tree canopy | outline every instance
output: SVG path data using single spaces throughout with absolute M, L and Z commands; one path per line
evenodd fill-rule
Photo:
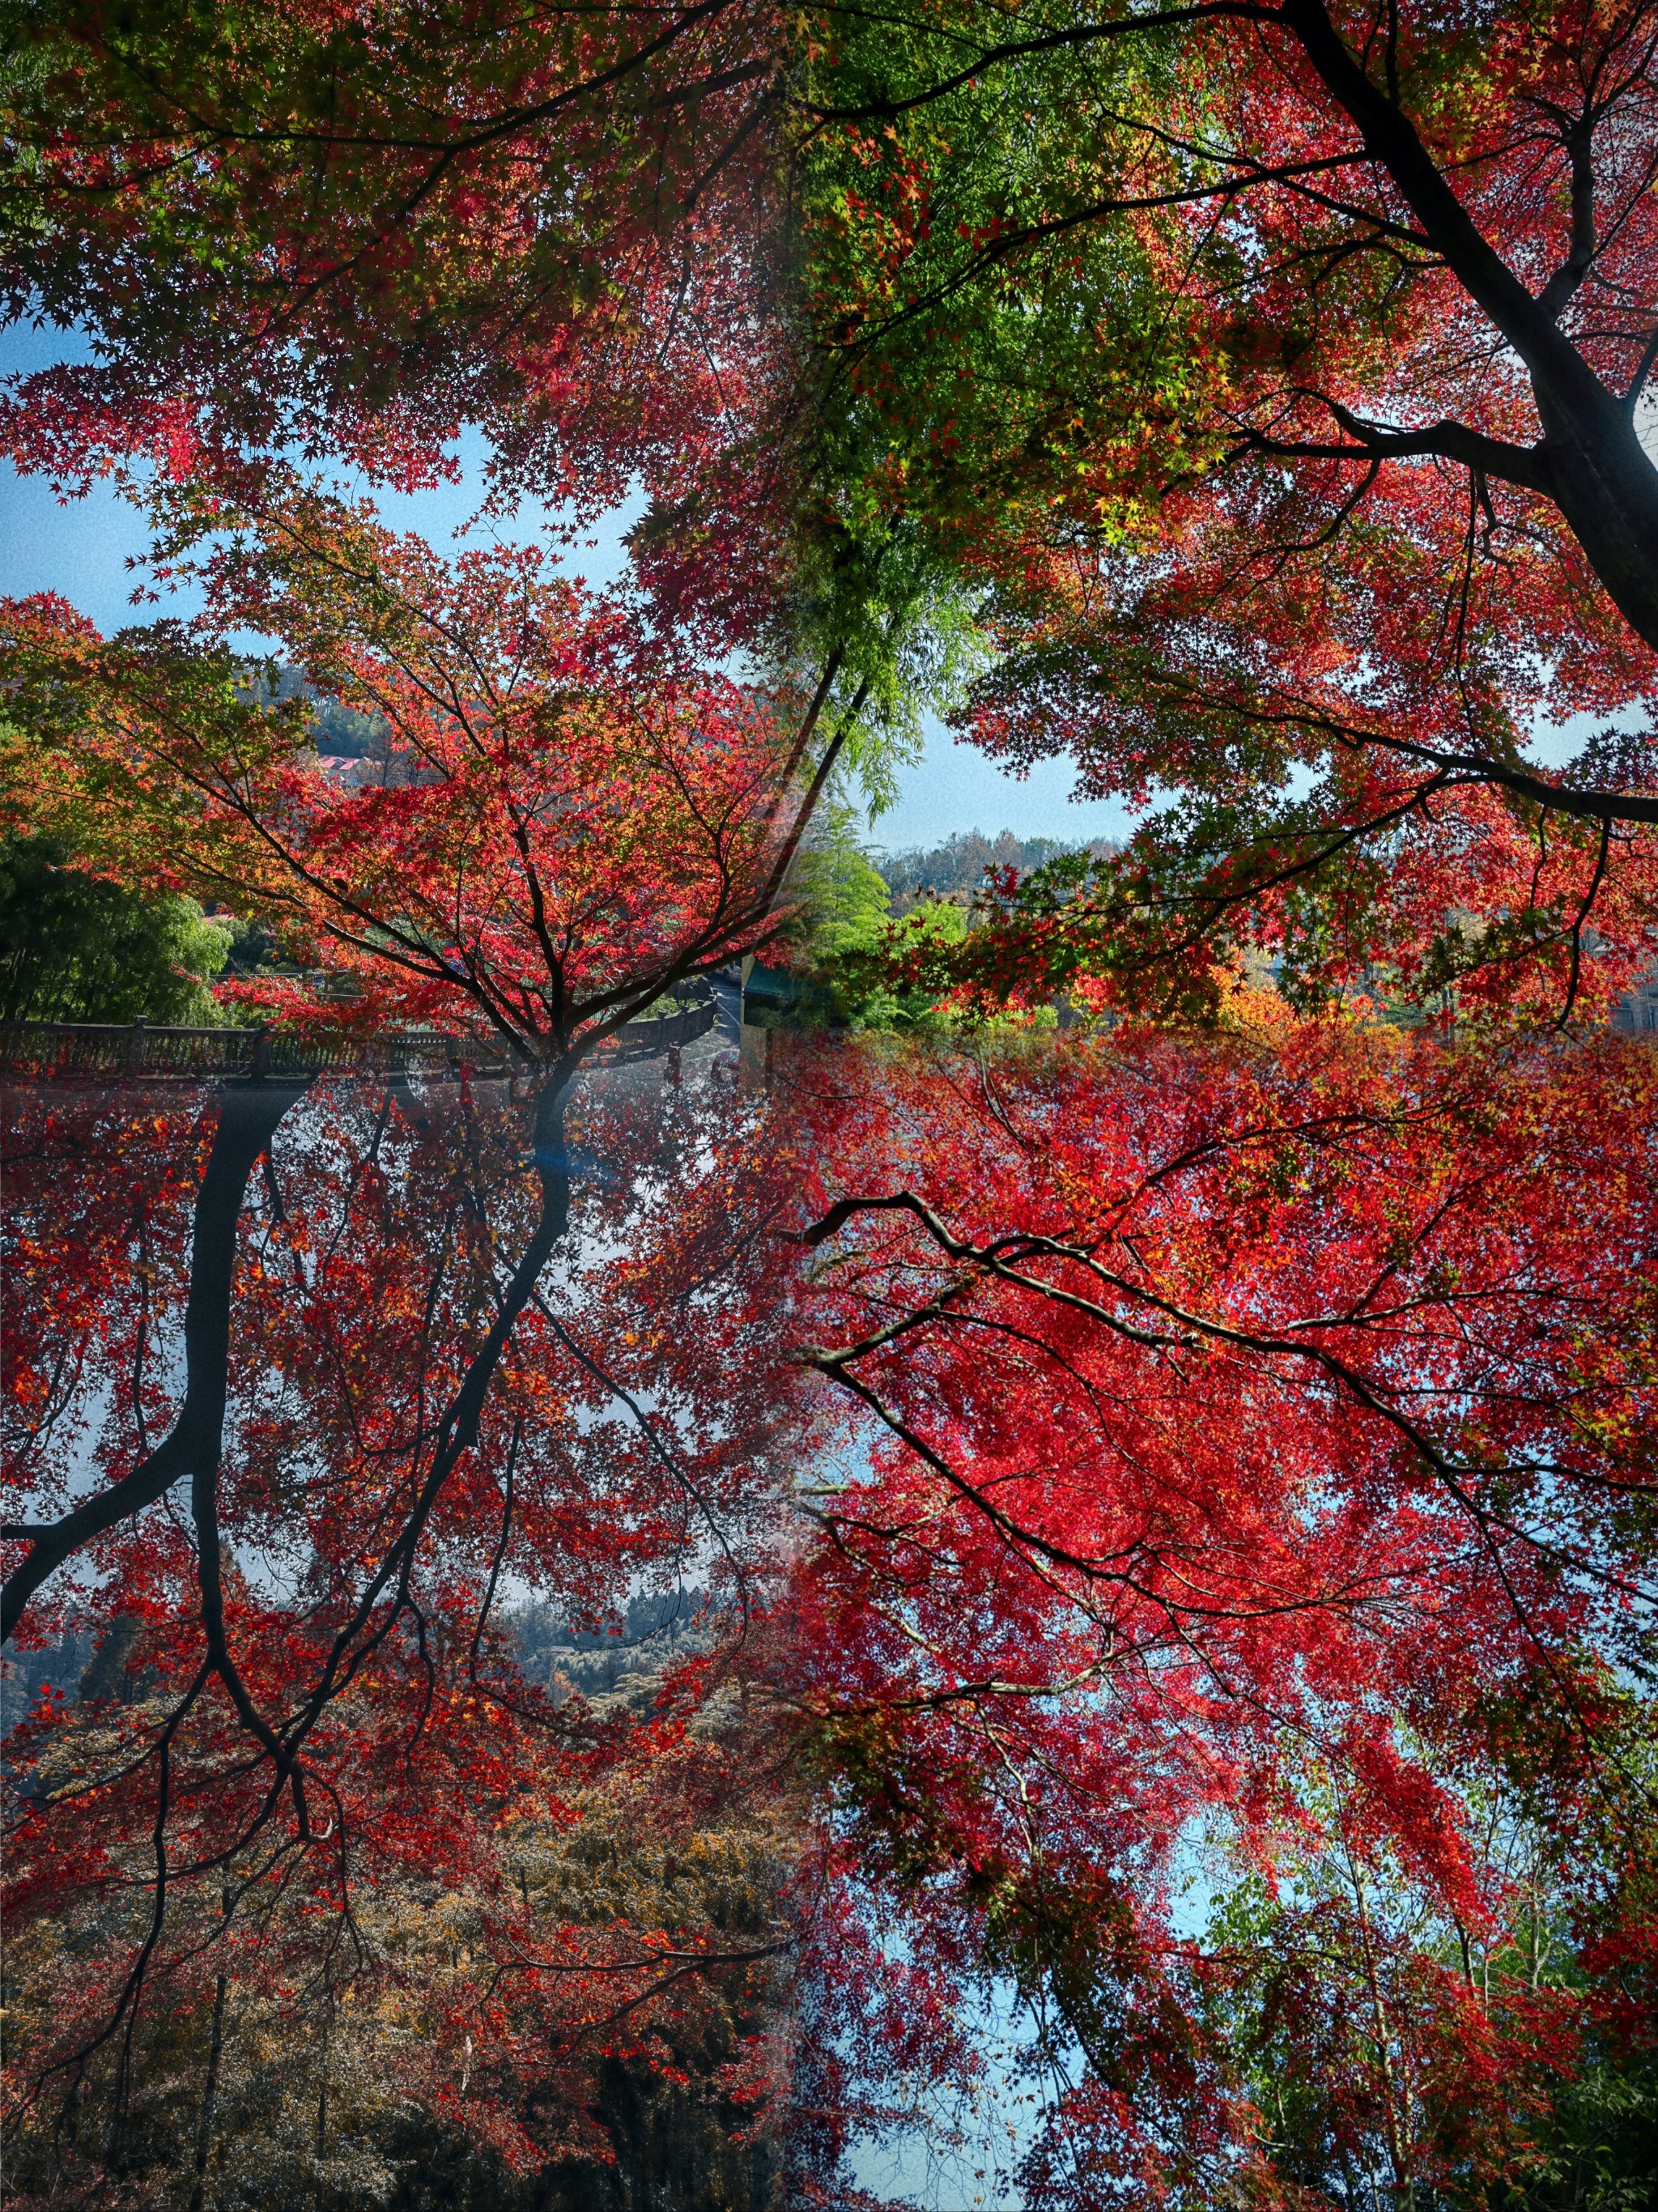
M 1652 2169 L 1658 1062 L 1608 1017 L 1658 959 L 1657 16 L 1649 0 L 1428 9 L 1411 0 L 806 8 L 366 1 L 274 9 L 23 1 L 0 12 L 0 301 L 75 343 L 0 393 L 0 446 L 70 500 L 104 480 L 144 511 L 151 542 L 132 623 L 108 637 L 45 588 L 0 603 L 6 988 L 4 1631 L 30 1686 L 7 1702 L 7 2156 L 20 2204 L 252 2212 L 520 2203 L 868 2208 L 863 2153 L 922 2119 L 983 2185 L 1064 2212 L 1634 2212 Z M 969 837 L 879 866 L 867 841 L 932 715 L 1017 770 L 1054 755 L 1134 817 L 1121 843 Z M 256 1024 L 264 1043 L 113 1079 L 77 1030 L 19 1030 L 15 1018 Z M 484 509 L 450 548 L 388 526 L 375 498 L 453 479 L 462 432 L 485 446 Z M 1023 2121 L 990 2148 L 989 2021 L 1005 2023 Z M 563 556 L 626 507 L 624 573 L 594 591 Z

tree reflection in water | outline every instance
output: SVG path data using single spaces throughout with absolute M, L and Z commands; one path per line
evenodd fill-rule
M 339 1082 L 15 1092 L 8 1157 L 15 1522 L 30 1541 L 9 1589 L 31 1675 L 57 1687 L 11 1740 L 24 1801 L 13 1848 L 12 1969 L 33 2106 L 14 2182 L 190 2175 L 193 2201 L 361 2200 L 417 2172 L 428 2201 L 499 2201 L 509 2174 L 539 2174 L 537 2203 L 763 2203 L 779 2168 L 772 2106 L 789 2069 L 790 1869 L 797 1827 L 774 1686 L 780 1469 L 790 1442 L 770 1333 L 733 1288 L 776 1197 L 747 1158 L 750 1112 L 695 1073 L 667 1085 L 658 1068 L 586 1076 L 550 1147 L 507 1082 Z
M 856 2205 L 847 2155 L 909 2127 L 995 2185 L 993 2126 L 1032 2203 L 1213 2202 L 1246 2170 L 1264 2205 L 1352 2199 L 1336 2167 L 1430 2176 L 1439 2203 L 1550 2154 L 1638 2174 L 1650 2125 L 1651 1746 L 1649 1665 L 1658 1063 L 1633 1039 L 1517 1044 L 1501 1057 L 1264 1006 L 1254 1034 L 773 1041 L 735 1086 L 710 1037 L 683 1066 L 587 1072 L 547 1117 L 505 1081 L 344 1079 L 207 1091 L 20 1088 L 9 1161 L 15 1471 L 27 1668 L 58 1687 L 9 1738 L 17 1793 L 10 1954 L 22 2201 L 65 2183 L 218 2204 Z

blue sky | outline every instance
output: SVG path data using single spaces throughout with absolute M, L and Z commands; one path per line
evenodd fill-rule
M 1025 777 L 1010 775 L 974 747 L 933 724 L 920 762 L 900 773 L 896 802 L 865 832 L 870 844 L 893 851 L 925 847 L 974 830 L 1076 841 L 1125 835 L 1130 817 L 1117 802 L 1072 802 L 1073 769 L 1068 760 L 1041 763 Z M 95 489 L 84 500 L 61 504 L 44 479 L 22 477 L 0 459 L 0 595 L 16 596 L 46 589 L 59 592 L 106 631 L 147 617 L 130 601 L 137 578 L 129 563 L 143 554 L 146 536 L 138 515 L 106 489 Z M 376 492 L 381 513 L 393 526 L 416 529 L 440 544 L 471 519 L 481 498 L 486 448 L 482 437 L 470 434 L 460 441 L 461 481 L 412 496 Z M 0 377 L 85 354 L 73 335 L 14 326 L 0 331 Z M 608 581 L 624 564 L 617 532 L 633 518 L 623 514 L 592 544 L 572 554 L 570 565 L 593 582 Z M 1578 717 L 1561 729 L 1535 732 L 1532 749 L 1540 763 L 1561 766 L 1582 743 L 1595 718 Z M 507 534 L 523 538 L 534 532 L 545 511 L 525 507 Z M 181 593 L 148 612 L 193 612 L 195 602 Z M 1643 416 L 1643 434 L 1658 441 L 1658 402 Z
M 140 578 L 130 564 L 143 555 L 146 540 L 142 518 L 106 488 L 95 487 L 85 499 L 62 504 L 44 479 L 21 477 L 0 460 L 0 596 L 21 596 L 38 591 L 58 592 L 106 632 L 165 612 L 188 615 L 197 603 L 183 592 L 149 609 L 133 607 L 131 596 Z M 1127 817 L 1113 803 L 1072 803 L 1074 774 L 1068 763 L 1043 763 L 1023 780 L 1005 774 L 975 748 L 933 726 L 921 762 L 901 773 L 897 801 L 867 833 L 870 843 L 894 851 L 929 845 L 973 830 L 1078 840 L 1121 834 Z M 440 544 L 470 519 L 478 503 L 485 448 L 480 437 L 461 441 L 462 482 L 410 497 L 376 493 L 381 512 L 393 526 L 416 528 Z M 73 338 L 15 327 L 0 332 L 0 375 L 40 367 L 77 352 Z M 614 576 L 623 562 L 616 531 L 626 520 L 571 556 L 571 565 L 596 583 Z M 513 526 L 514 536 L 533 532 L 540 516 L 526 509 Z

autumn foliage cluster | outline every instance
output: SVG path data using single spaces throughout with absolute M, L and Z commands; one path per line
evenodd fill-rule
M 134 622 L 107 635 L 51 589 L 0 602 L 0 836 L 39 914 L 198 915 L 223 971 L 173 980 L 213 1027 L 114 1062 L 56 1030 L 6 1028 L 6 2144 L 20 2206 L 873 2206 L 932 2159 L 949 2201 L 1103 2207 L 1633 2210 L 1658 2172 L 1658 1759 L 1651 1638 L 1658 1399 L 1658 1060 L 1640 1024 L 1658 951 L 1657 14 L 1648 0 L 1429 9 L 1406 0 L 778 9 L 762 4 L 58 6 L 1 8 L 0 295 L 58 354 L 0 391 L 0 439 L 16 469 L 144 514 Z M 887 922 L 850 825 L 889 801 L 932 714 L 1016 769 L 1059 754 L 1127 827 Z M 388 525 L 385 497 L 454 483 L 482 449 L 473 526 L 448 548 Z M 622 580 L 584 582 L 585 538 L 622 533 Z M 131 1016 L 82 961 L 82 1019 Z

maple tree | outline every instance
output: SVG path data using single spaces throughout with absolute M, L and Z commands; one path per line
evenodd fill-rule
M 722 1098 L 614 1074 L 583 1090 L 579 1240 L 512 1333 L 467 1455 L 425 1504 L 434 1445 L 540 1205 L 505 1085 L 319 1088 L 264 1133 L 266 1168 L 230 1216 L 234 1301 L 217 1285 L 222 1445 L 196 1454 L 188 1505 L 123 1495 L 190 1425 L 201 1379 L 191 1341 L 185 1390 L 168 1352 L 203 1304 L 201 1185 L 193 1267 L 184 1251 L 192 1172 L 223 1173 L 231 1093 L 211 1143 L 198 1100 L 154 1114 L 142 1096 L 41 1098 L 8 1179 L 15 1281 L 42 1286 L 40 1334 L 9 1341 L 15 1399 L 36 1416 L 13 1441 L 11 1489 L 48 1504 L 86 1458 L 93 1498 L 122 1498 L 71 1577 L 34 1598 L 24 1630 L 37 1644 L 73 1617 L 101 1652 L 79 1700 L 47 1699 L 10 1741 L 18 1797 L 8 1856 L 15 2126 L 29 2173 L 140 2178 L 185 2154 L 197 2192 L 246 2152 L 269 2189 L 295 2175 L 349 2189 L 392 2158 L 400 2111 L 485 2146 L 507 2171 L 616 2156 L 591 2108 L 605 2068 L 664 2093 L 696 2078 L 738 2146 L 757 2129 L 762 2161 L 787 2046 L 780 2016 L 788 1780 L 759 1750 L 771 1722 L 763 1656 L 768 1545 L 779 1508 L 772 1337 L 721 1283 L 764 1195 L 741 1168 L 743 1124 Z M 532 1592 L 567 1620 L 611 1618 L 636 1583 L 680 1589 L 700 1582 L 689 1646 L 643 1644 L 633 1686 L 589 1698 L 527 1674 L 505 1594 Z M 66 1285 L 54 1232 L 90 1207 L 85 1278 Z M 372 1597 L 389 1534 L 402 1588 Z
M 1012 763 L 1068 752 L 1087 793 L 1171 800 L 1097 883 L 1053 878 L 1051 906 L 1077 908 L 1076 955 L 1116 971 L 1200 960 L 1208 939 L 1264 943 L 1313 985 L 1352 984 L 1373 962 L 1426 994 L 1467 970 L 1540 963 L 1570 1011 L 1588 911 L 1631 967 L 1649 959 L 1658 473 L 1638 424 L 1658 347 L 1652 207 L 1655 16 L 1648 5 L 1468 11 L 1225 2 L 1181 9 L 944 9 L 891 21 L 831 13 L 805 88 L 808 326 L 831 360 L 829 439 L 848 504 L 869 531 L 922 538 L 977 607 L 996 657 L 963 711 L 975 737 Z M 1568 768 L 1540 763 L 1532 740 L 1551 723 L 1583 732 Z
M 15 382 L 0 426 L 11 456 L 74 490 L 108 471 L 149 507 L 156 580 L 200 582 L 206 616 L 105 637 L 46 597 L 0 613 L 6 819 L 143 895 L 191 896 L 263 927 L 307 975 L 225 986 L 227 1006 L 313 1037 L 431 1024 L 513 1068 L 512 1086 L 252 1082 L 202 1104 L 30 1099 L 9 1194 L 33 1315 L 17 1336 L 7 1628 L 97 1636 L 82 1696 L 44 1700 L 15 1739 L 19 2143 L 41 2189 L 373 2193 L 400 2160 L 489 2154 L 490 2182 L 616 2156 L 619 2109 L 714 2112 L 699 2142 L 808 2203 L 846 2203 L 853 2135 L 893 2123 L 898 2082 L 972 2084 L 971 1993 L 1012 1986 L 1064 2083 L 1025 2160 L 1041 2202 L 1475 2203 L 1533 2186 L 1606 2081 L 1639 2103 L 1652 1960 L 1647 1710 L 1655 1259 L 1650 1058 L 1513 1032 L 1599 1015 L 1652 955 L 1657 811 L 1650 764 L 1658 486 L 1637 421 L 1655 360 L 1651 7 L 1438 13 L 1242 0 L 1099 15 L 963 1 L 901 18 L 714 3 L 675 9 L 28 9 L 7 51 L 0 275 L 9 309 L 87 331 L 94 357 Z M 979 660 L 962 712 L 1005 759 L 1072 750 L 1089 789 L 1164 801 L 1130 845 L 995 878 L 977 928 L 922 914 L 882 945 L 869 870 L 820 858 L 842 918 L 803 934 L 801 848 L 835 778 Z M 636 1088 L 596 1072 L 627 1024 L 734 957 L 779 950 L 876 1018 L 933 1017 L 921 1048 L 768 1054 L 769 1095 Z M 642 495 L 629 592 L 586 593 L 532 549 L 438 555 L 302 471 L 337 456 L 382 483 L 432 483 L 464 425 L 487 432 L 495 494 L 564 499 L 576 520 Z M 609 1697 L 535 1680 L 506 1591 L 589 1623 L 694 1579 L 708 1594 L 694 1637 Z M 1377 1001 L 1447 999 L 1461 1028 L 1412 1040 L 1365 1024 Z M 377 733 L 349 773 L 311 750 L 314 697 Z M 1200 1935 L 1175 1903 L 1196 1851 L 1230 1884 Z M 1101 1026 L 1055 1044 L 1021 1028 L 1058 989 Z M 1599 724 L 1572 769 L 1539 765 L 1540 723 Z M 224 642 L 246 629 L 277 642 L 298 693 Z
M 797 21 L 726 0 L 715 6 L 508 15 L 370 7 L 311 17 L 33 15 L 10 77 L 12 308 L 91 325 L 100 362 L 23 380 L 8 417 L 19 459 L 73 479 L 137 451 L 201 473 L 298 441 L 412 481 L 467 421 L 489 431 L 501 486 L 568 495 L 589 513 L 643 485 L 640 560 L 682 616 L 748 635 L 802 625 L 848 651 L 883 595 L 913 615 L 920 592 L 906 522 L 941 540 L 948 568 L 992 582 L 1007 684 L 985 703 L 983 732 L 1014 755 L 1072 742 L 1102 785 L 1246 785 L 1264 800 L 1296 761 L 1337 770 L 1326 807 L 1255 823 L 1254 843 L 1308 842 L 1328 860 L 1472 780 L 1553 816 L 1556 840 L 1652 817 L 1638 744 L 1615 728 L 1575 780 L 1536 771 L 1523 753 L 1538 714 L 1615 714 L 1650 690 L 1657 477 L 1634 423 L 1652 357 L 1650 8 L 1586 8 L 1502 23 L 1239 3 L 1100 15 L 956 7 L 878 23 L 836 9 Z
M 556 1703 L 512 1690 L 513 1662 L 484 1632 L 504 1574 L 602 1613 L 629 1577 L 712 1545 L 720 1574 L 736 1577 L 719 1607 L 755 1609 L 753 1545 L 774 1483 L 732 1355 L 743 1326 L 762 1370 L 771 1340 L 739 1316 L 665 1342 L 666 1261 L 646 1267 L 647 1192 L 677 1191 L 662 1232 L 690 1246 L 681 1300 L 695 1313 L 741 1210 L 727 1194 L 696 1194 L 720 1148 L 695 1113 L 677 1158 L 628 1137 L 627 1115 L 608 1127 L 589 1067 L 664 994 L 766 941 L 816 797 L 848 735 L 844 713 L 810 750 L 829 689 L 791 704 L 702 672 L 617 604 L 591 605 L 530 554 L 465 555 L 452 570 L 364 516 L 297 497 L 221 556 L 214 588 L 244 613 L 256 605 L 314 680 L 388 732 L 373 781 L 346 781 L 311 754 L 301 701 L 276 702 L 230 653 L 154 629 L 105 642 L 58 601 L 24 602 L 8 610 L 7 707 L 15 795 L 33 822 L 144 887 L 187 887 L 258 916 L 330 982 L 255 980 L 243 1002 L 296 1029 L 364 1035 L 413 1017 L 481 1041 L 517 1071 L 493 1156 L 463 1165 L 444 1154 L 382 1223 L 388 1101 L 355 1146 L 347 1123 L 324 1122 L 314 1085 L 270 1076 L 223 1090 L 195 1199 L 191 1265 L 174 1290 L 183 1395 L 121 1427 L 77 1498 L 64 1492 L 67 1462 L 26 1449 L 14 1472 L 6 1624 L 39 1642 L 72 1600 L 137 1619 L 130 1665 L 144 1688 L 130 1725 L 49 1705 L 22 1746 L 35 1777 L 74 1772 L 69 1820 L 25 1804 L 15 1862 L 24 1923 L 91 1910 L 107 1893 L 100 1863 L 158 1838 L 125 1940 L 104 1947 L 75 2004 L 59 1991 L 28 2093 L 104 2100 L 106 2172 L 153 2156 L 128 2127 L 129 2081 L 157 1982 L 176 1984 L 197 2026 L 252 1974 L 252 2013 L 297 2025 L 283 1990 L 295 1956 L 315 1936 L 317 2002 L 366 1887 L 434 1871 L 428 1826 L 415 1815 L 433 1789 L 460 1788 L 452 1887 L 508 1879 L 495 1832 L 506 1807 L 661 1751 L 668 1794 L 653 1806 L 671 1827 L 673 1744 L 698 1704 L 697 1668 L 668 1676 L 662 1716 L 598 1731 L 577 1754 Z M 580 2063 L 556 2094 L 509 2054 L 525 2037 L 578 2044 L 612 2016 L 595 1996 L 616 1979 L 628 2051 L 657 2051 L 653 1975 L 677 2018 L 693 1996 L 679 1984 L 704 1973 L 740 1980 L 780 1954 L 779 1942 L 725 1949 L 692 1928 L 589 1944 L 565 1934 L 499 1933 L 450 2014 L 503 2081 L 493 2103 L 474 2089 L 465 2124 L 519 2165 L 559 2142 L 525 2117 L 549 2100 L 565 2122 L 580 2111 Z M 583 1241 L 609 1234 L 623 1279 L 657 1320 L 578 1328 L 568 1310 Z M 665 1434 L 645 1402 L 697 1401 L 719 1431 L 700 1458 L 677 1417 Z M 726 2036 L 732 2096 L 763 2104 L 773 2092 Z M 443 2013 L 422 1996 L 420 2060 L 435 2062 Z M 616 1194 L 607 1233 L 584 1206 L 584 1184 Z M 117 1275 L 122 1237 L 87 1247 L 88 1263 Z M 581 1406 L 622 1404 L 631 1444 Z M 256 1924 L 255 1967 L 224 1963 Z M 507 1685 L 478 1680 L 482 1653 L 501 1656 Z M 654 1380 L 636 1372 L 653 1350 L 679 1371 Z M 261 1406 L 274 1376 L 296 1403 Z
M 1650 2160 L 1655 2053 L 1643 2011 L 1649 2008 L 1643 1927 L 1649 1915 L 1650 1717 L 1613 1701 L 1601 1715 L 1632 1786 L 1611 1789 L 1549 1719 L 1550 1698 L 1531 1682 L 1485 1714 L 1486 1759 L 1442 1777 L 1462 1811 L 1487 1919 L 1476 1934 L 1398 1865 L 1357 1839 L 1351 1808 L 1327 1800 L 1314 1833 L 1324 1847 L 1297 1865 L 1293 1844 L 1279 1858 L 1275 1885 L 1246 1875 L 1210 1915 L 1212 2021 L 1247 2073 L 1264 2151 L 1279 2182 L 1354 2197 L 1363 2188 L 1459 2197 L 1505 2184 L 1527 2202 L 1559 2203 L 1634 2179 Z
M 468 422 L 483 424 L 521 480 L 590 505 L 615 504 L 639 472 L 670 504 L 753 411 L 747 397 L 768 383 L 765 338 L 750 313 L 769 168 L 770 10 L 723 0 L 648 9 L 385 6 L 339 9 L 30 10 L 15 23 L 5 82 L 10 161 L 0 215 L 7 309 L 96 331 L 101 360 L 26 381 L 11 420 L 38 462 L 76 475 L 125 451 L 226 439 L 232 449 L 351 453 L 380 475 L 430 482 L 444 443 Z M 746 470 L 763 471 L 765 449 L 749 438 Z
M 645 510 L 629 534 L 637 573 L 671 617 L 718 647 L 881 667 L 898 702 L 889 644 L 902 564 L 889 559 L 878 606 L 861 548 L 799 495 L 813 466 L 814 413 L 788 314 L 792 191 L 777 131 L 799 22 L 763 0 L 695 0 L 689 6 L 439 7 L 366 3 L 331 10 L 21 10 L 0 82 L 11 160 L 0 188 L 0 295 L 8 315 L 85 336 L 93 356 L 13 378 L 0 405 L 0 444 L 20 468 L 47 475 L 72 496 L 106 475 L 135 492 L 154 480 L 230 483 L 246 504 L 265 471 L 343 458 L 374 481 L 409 489 L 458 475 L 452 441 L 469 428 L 486 436 L 491 511 L 550 501 L 563 536 L 631 501 Z
M 137 883 L 190 888 L 280 924 L 306 948 L 325 943 L 355 993 L 348 1018 L 361 1028 L 416 1014 L 491 1032 L 536 1073 L 530 1105 L 542 1197 L 538 1217 L 434 1443 L 432 1498 L 469 1447 L 495 1366 L 568 1222 L 569 1174 L 562 1127 L 576 1071 L 665 992 L 762 944 L 778 927 L 778 897 L 816 799 L 854 724 L 855 699 L 800 781 L 829 676 L 791 726 L 765 699 L 695 671 L 616 607 L 586 608 L 577 586 L 543 576 L 533 552 L 464 556 L 452 574 L 417 540 L 400 544 L 364 516 L 300 496 L 276 526 L 222 556 L 215 580 L 240 615 L 284 626 L 310 673 L 390 729 L 391 761 L 378 783 L 348 788 L 304 749 L 300 704 L 267 705 L 226 649 L 198 650 L 165 629 L 105 642 L 58 601 L 23 602 L 9 611 L 5 680 L 16 791 L 35 824 L 73 825 L 76 842 Z M 229 1174 L 214 1287 L 203 1302 L 222 1334 L 228 1234 L 246 1176 L 285 1103 L 278 1085 L 235 1102 L 257 1126 L 252 1151 Z M 80 1523 L 35 1537 L 16 1590 L 60 1565 Z M 164 1449 L 137 1482 L 157 1495 L 179 1472 Z M 210 1490 L 216 1416 L 189 1446 Z M 210 1498 L 203 1494 L 203 1570 L 212 1561 Z M 394 1545 L 367 1607 L 397 1571 Z M 114 1492 L 82 1513 L 119 1511 Z M 404 1531 L 416 1543 L 429 1498 Z
M 789 702 L 713 674 L 620 603 L 594 597 L 550 568 L 535 548 L 465 553 L 450 566 L 416 538 L 398 539 L 365 514 L 301 489 L 216 558 L 213 579 L 222 625 L 258 624 L 280 638 L 312 680 L 387 732 L 388 758 L 371 781 L 349 782 L 308 752 L 304 701 L 269 702 L 236 656 L 161 624 L 106 642 L 59 600 L 15 601 L 7 607 L 5 675 L 15 806 L 71 829 L 83 848 L 142 884 L 184 884 L 282 927 L 292 950 L 326 953 L 376 1019 L 436 1015 L 488 1033 L 549 1068 L 604 1040 L 663 992 L 762 943 L 814 801 L 856 725 L 838 713 L 820 757 L 807 758 L 828 684 L 789 720 Z M 214 501 L 205 526 L 236 520 Z
M 947 1985 L 999 1973 L 1048 2014 L 1049 2056 L 1081 2057 L 1034 2159 L 1056 2201 L 1097 2203 L 1124 2185 L 1199 2197 L 1241 2157 L 1274 2187 L 1244 2036 L 1208 2032 L 1271 1946 L 1208 1948 L 1178 1922 L 1178 1881 L 1204 1838 L 1232 1837 L 1243 1864 L 1270 1882 L 1348 1856 L 1378 1893 L 1403 1881 L 1452 1947 L 1443 1956 L 1405 1922 L 1387 1937 L 1407 2054 L 1438 2087 L 1406 2098 L 1424 2179 L 1525 2171 L 1533 2091 L 1570 2070 L 1582 2039 L 1641 2016 L 1651 1904 L 1638 1875 L 1649 1756 L 1619 1686 L 1645 1682 L 1652 1529 L 1652 1057 L 1643 1047 L 1460 1048 L 1345 1023 L 1297 1023 L 1280 1009 L 1229 1042 L 1130 1034 L 1054 1048 L 912 1049 L 870 1068 L 847 1046 L 797 1077 L 815 1095 L 804 1173 L 803 1358 L 842 1393 L 854 1418 L 838 1479 L 820 1478 L 803 1499 L 822 1531 L 799 1581 L 803 1698 L 817 1716 L 841 1816 L 845 1877 Z M 1527 1899 L 1481 1830 L 1518 1730 L 1536 1746 L 1531 1807 L 1558 1867 L 1581 1819 L 1604 1821 L 1608 1888 L 1583 1880 L 1556 1922 L 1564 1972 L 1533 2004 L 1513 1948 Z M 1263 1999 L 1282 2065 L 1359 2113 L 1370 2090 L 1336 2053 L 1356 1934 L 1350 1907 L 1340 1942 L 1289 1936 L 1279 1971 L 1303 1975 L 1294 2002 Z

